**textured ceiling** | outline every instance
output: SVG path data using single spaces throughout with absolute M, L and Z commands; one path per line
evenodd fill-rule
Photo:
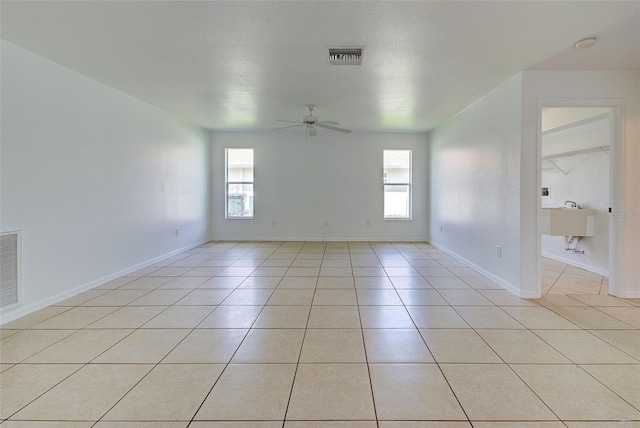
M 523 69 L 579 70 L 640 70 L 640 2 L 602 1 L 411 1 L 337 1 L 150 1 L 1 1 L 1 38 L 185 119 L 211 129 L 270 129 L 281 125 L 276 119 L 298 120 L 306 114 L 305 103 L 318 104 L 314 114 L 325 120 L 334 120 L 351 129 L 374 131 L 427 131 L 458 112 Z M 336 46 L 365 46 L 362 67 L 328 66 L 327 48 Z M 591 49 L 576 50 L 572 47 L 578 39 L 596 35 L 600 42 Z

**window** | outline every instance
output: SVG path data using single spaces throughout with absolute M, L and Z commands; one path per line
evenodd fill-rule
M 411 178 L 412 150 L 383 150 L 383 175 L 384 197 L 384 219 L 411 219 Z
M 226 219 L 252 219 L 254 211 L 254 172 L 253 149 L 246 149 L 226 148 L 225 153 L 226 191 Z

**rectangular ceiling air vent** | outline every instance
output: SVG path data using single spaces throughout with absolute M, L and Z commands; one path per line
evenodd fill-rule
M 363 48 L 329 48 L 329 65 L 361 65 L 362 63 Z

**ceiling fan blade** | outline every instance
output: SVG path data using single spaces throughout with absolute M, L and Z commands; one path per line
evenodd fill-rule
M 321 125 L 339 125 L 339 123 L 335 121 L 318 121 L 320 122 L 316 122 L 316 124 Z
M 304 124 L 299 124 L 297 125 L 286 126 L 284 127 L 274 128 L 271 130 L 276 130 L 285 129 L 289 128 L 296 127 L 304 126 Z
M 302 124 L 304 123 L 299 121 L 283 120 L 276 120 L 282 122 L 297 123 Z
M 317 128 L 315 127 L 308 127 L 308 136 L 317 136 Z
M 344 133 L 351 133 L 352 131 L 347 129 L 331 126 L 320 124 L 317 125 L 320 127 L 326 129 L 328 129 Z

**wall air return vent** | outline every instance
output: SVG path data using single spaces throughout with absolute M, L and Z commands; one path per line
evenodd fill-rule
M 18 233 L 14 232 L 10 233 L 4 233 L 0 234 L 0 308 L 4 308 L 11 305 L 18 303 L 18 275 L 19 267 L 18 252 L 19 238 Z
M 362 65 L 363 48 L 329 48 L 329 65 Z

